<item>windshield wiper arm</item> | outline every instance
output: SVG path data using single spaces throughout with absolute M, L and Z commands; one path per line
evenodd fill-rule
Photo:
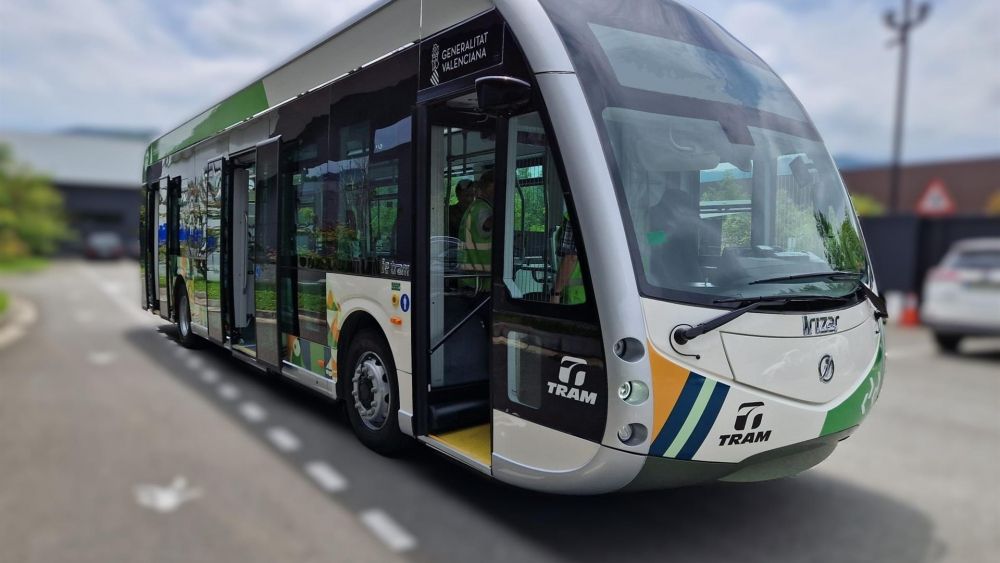
M 792 275 L 765 279 L 749 282 L 749 285 L 753 285 L 771 283 L 791 282 L 810 279 L 816 279 L 836 281 L 843 281 L 860 280 L 861 274 L 857 272 L 841 271 L 831 271 L 829 272 L 821 272 Z
M 843 298 L 827 296 L 798 296 L 778 295 L 744 298 L 738 298 L 715 300 L 715 304 L 736 303 L 747 303 L 747 305 L 695 326 L 687 329 L 675 329 L 672 336 L 676 344 L 683 345 L 695 338 L 729 323 L 745 314 L 765 305 L 782 305 L 792 302 L 807 302 L 826 301 L 843 302 Z
M 867 299 L 869 300 L 876 309 L 875 316 L 876 320 L 889 318 L 885 301 L 883 297 L 878 294 L 862 281 L 863 274 L 859 272 L 841 271 L 831 271 L 829 272 L 822 272 L 801 274 L 758 280 L 749 283 L 749 285 L 773 283 L 793 282 L 808 279 L 821 279 L 833 281 L 856 281 Z

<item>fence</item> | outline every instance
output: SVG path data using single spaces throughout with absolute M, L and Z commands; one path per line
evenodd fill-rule
M 923 218 L 911 216 L 892 216 L 890 217 L 862 218 L 862 226 L 879 284 L 880 291 L 921 292 L 926 273 L 939 262 L 954 242 L 967 238 L 1000 237 L 1000 218 L 976 217 Z

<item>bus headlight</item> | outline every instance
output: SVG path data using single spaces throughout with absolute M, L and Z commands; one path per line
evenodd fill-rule
M 618 395 L 620 399 L 631 405 L 637 405 L 641 404 L 647 400 L 649 396 L 649 389 L 643 382 L 637 381 L 627 381 L 620 386 L 618 390 Z

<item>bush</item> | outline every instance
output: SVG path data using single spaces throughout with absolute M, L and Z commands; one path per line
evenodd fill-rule
M 885 214 L 885 206 L 871 196 L 864 194 L 851 194 L 851 198 L 857 215 L 861 217 L 871 217 L 880 216 Z
M 39 256 L 52 254 L 57 248 L 58 243 L 68 239 L 70 234 L 64 217 L 62 197 L 47 178 L 34 172 L 25 166 L 15 161 L 9 148 L 0 145 L 0 261 L 17 259 L 32 255 Z

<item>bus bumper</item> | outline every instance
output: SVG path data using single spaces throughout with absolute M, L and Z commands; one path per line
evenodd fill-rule
M 746 482 L 766 481 L 798 474 L 820 463 L 830 455 L 839 443 L 849 437 L 858 426 L 810 440 L 759 453 L 738 463 L 726 463 L 680 460 L 665 457 L 647 456 L 644 464 L 636 478 L 623 489 L 627 491 L 650 490 L 677 487 L 715 481 Z

